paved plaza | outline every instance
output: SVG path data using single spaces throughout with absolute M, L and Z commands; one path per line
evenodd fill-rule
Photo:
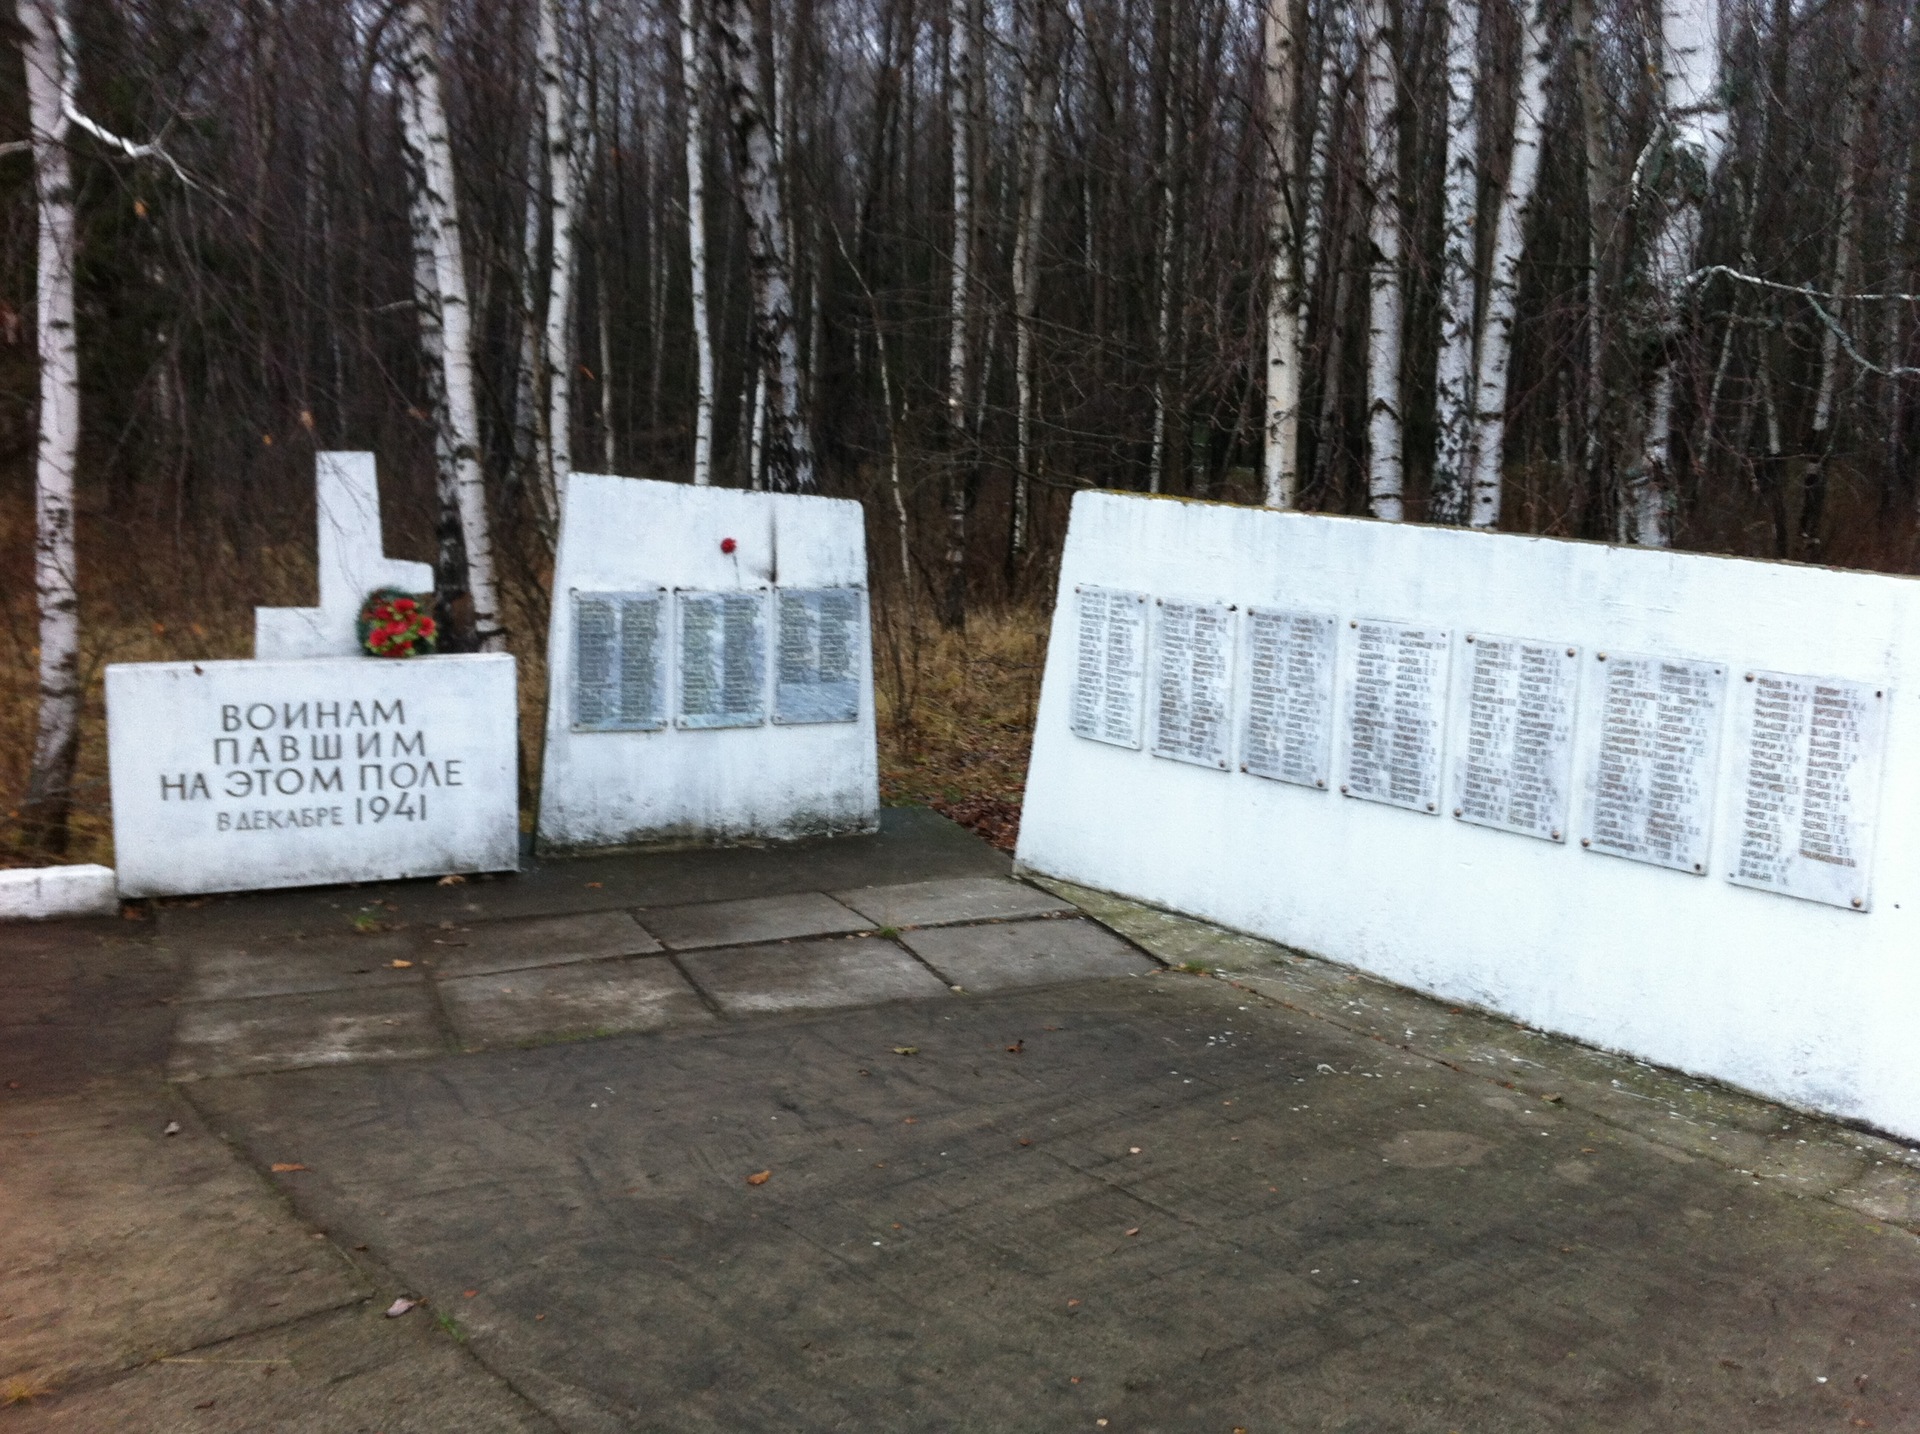
M 1395 1431 L 1920 1429 L 1920 1162 L 1902 1145 L 1376 983 L 1279 947 L 1075 887 L 1017 880 L 1001 856 L 928 812 L 890 811 L 881 835 L 762 850 L 692 851 L 545 863 L 518 876 L 176 902 L 134 919 L 0 928 L 9 992 L 0 1020 L 0 1431 L 993 1430 Z

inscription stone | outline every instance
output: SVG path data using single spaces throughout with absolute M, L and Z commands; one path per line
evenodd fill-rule
M 1346 778 L 1340 790 L 1347 795 L 1418 811 L 1438 813 L 1441 747 L 1450 637 L 1448 630 L 1364 618 L 1350 623 L 1352 672 L 1348 703 Z
M 511 869 L 518 865 L 517 716 L 513 658 L 485 653 L 388 661 L 367 658 L 114 664 L 106 676 L 116 861 L 123 895 L 138 896 L 241 890 Z
M 780 589 L 776 594 L 779 620 L 773 722 L 788 725 L 854 721 L 858 718 L 864 643 L 867 639 L 862 591 L 852 588 L 812 590 Z
M 763 725 L 766 718 L 766 597 L 764 592 L 681 592 L 675 594 L 679 617 L 679 725 L 685 728 L 708 729 Z
M 574 729 L 578 731 L 649 731 L 662 729 L 667 721 L 664 591 L 649 593 L 574 593 Z
M 1327 786 L 1331 739 L 1336 625 L 1332 616 L 1249 608 L 1247 622 L 1248 704 L 1242 749 L 1242 769 L 1250 774 L 1321 789 Z
M 1578 676 L 1578 649 L 1566 645 L 1473 633 L 1463 647 L 1467 670 L 1457 702 L 1455 729 L 1460 747 L 1454 766 L 1454 814 L 1459 820 L 1558 842 L 1567 830 L 1572 736 Z
M 1710 663 L 1616 653 L 1595 655 L 1605 664 L 1599 737 L 1594 769 L 1591 833 L 1582 843 L 1592 850 L 1704 875 L 1726 670 Z
M 1885 733 L 1886 688 L 1856 681 L 1756 671 L 1735 688 L 1741 692 L 1739 766 L 1734 787 L 1736 841 L 1729 879 L 1738 884 L 1864 911 L 1870 903 L 1869 879 Z
M 1144 691 L 1146 596 L 1082 585 L 1075 588 L 1078 618 L 1075 674 L 1070 713 L 1070 731 L 1084 738 L 1136 749 L 1141 746 L 1140 724 Z
M 1229 767 L 1228 748 L 1231 706 L 1232 609 L 1225 605 L 1168 600 L 1157 601 L 1154 755 L 1225 770 Z

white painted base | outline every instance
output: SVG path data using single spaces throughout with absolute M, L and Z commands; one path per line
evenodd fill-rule
M 518 863 L 517 712 L 514 659 L 502 653 L 387 660 L 364 657 L 111 665 L 106 675 L 112 796 L 120 891 L 129 897 L 260 889 L 514 869 Z
M 691 728 L 676 720 L 676 661 L 667 659 L 665 721 L 654 730 L 605 731 L 577 729 L 575 593 L 662 593 L 663 613 L 672 614 L 674 589 L 708 593 L 866 587 L 863 511 L 851 500 L 755 492 L 575 473 L 569 481 L 554 580 L 549 647 L 550 686 L 538 828 L 539 847 L 546 852 L 682 841 L 778 840 L 876 830 L 878 823 L 878 785 L 870 649 L 862 614 L 857 669 L 858 711 L 854 721 Z M 776 622 L 764 695 L 770 714 L 779 639 Z
M 1865 573 L 1088 492 L 1074 499 L 1017 852 L 1027 869 L 1182 911 L 1333 959 L 1445 998 L 1470 1001 L 1540 1027 L 1917 1139 L 1920 1128 L 1920 804 L 1920 581 Z M 1089 584 L 1114 590 L 1333 615 L 1341 645 L 1332 710 L 1349 711 L 1353 618 L 1424 624 L 1451 632 L 1453 682 L 1461 680 L 1464 635 L 1475 631 L 1577 646 L 1585 673 L 1576 714 L 1571 831 L 1558 843 L 1342 795 L 1344 733 L 1336 720 L 1327 790 L 1243 774 L 1237 721 L 1230 772 L 1173 761 L 1068 731 L 1076 663 L 1074 586 Z M 1723 715 L 1704 876 L 1585 850 L 1599 652 L 1685 657 L 1725 666 L 1734 688 L 1750 670 L 1856 679 L 1888 693 L 1879 829 L 1863 912 L 1749 888 L 1727 880 L 1741 827 L 1732 789 L 1741 741 L 1733 692 Z M 1460 720 L 1443 733 L 1449 807 Z M 1244 701 L 1244 656 L 1234 671 Z
M 90 916 L 111 916 L 120 909 L 114 869 L 92 863 L 67 866 L 0 870 L 0 920 L 38 920 Z

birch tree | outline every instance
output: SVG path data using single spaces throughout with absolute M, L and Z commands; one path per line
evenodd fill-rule
M 1400 164 L 1398 97 L 1399 75 L 1391 8 L 1387 0 L 1366 0 L 1363 23 L 1367 190 L 1370 208 L 1367 341 L 1367 475 L 1370 510 L 1376 518 L 1397 522 L 1404 516 L 1403 436 L 1401 382 L 1401 352 L 1404 315 L 1399 168 Z
M 472 328 L 450 138 L 441 88 L 437 19 L 430 0 L 410 0 L 403 13 L 405 53 L 403 119 L 408 147 L 414 151 L 422 184 L 422 209 L 432 226 L 449 434 L 458 475 L 457 493 L 476 646 L 482 652 L 505 651 L 505 636 L 498 600 L 489 515 L 480 458 L 479 425 L 474 376 Z
M 1468 520 L 1472 527 L 1488 529 L 1498 526 L 1501 512 L 1507 401 L 1526 222 L 1537 184 L 1553 47 L 1546 0 L 1522 0 L 1520 65 L 1508 175 L 1498 202 L 1487 288 L 1486 310 L 1480 332 L 1474 383 L 1471 481 L 1468 486 Z
M 679 0 L 679 37 L 686 124 L 686 155 L 687 220 L 690 260 L 690 303 L 697 362 L 692 482 L 702 487 L 711 483 L 715 377 L 713 348 L 709 324 L 704 159 L 704 46 L 699 44 L 695 0 Z
M 1271 508 L 1293 508 L 1297 503 L 1299 430 L 1305 266 L 1295 214 L 1295 166 L 1297 150 L 1297 78 L 1300 61 L 1300 12 L 1293 0 L 1267 0 L 1263 12 L 1263 54 L 1269 182 L 1268 211 L 1269 261 L 1266 346 L 1266 412 L 1264 458 L 1264 503 Z
M 64 0 L 18 0 L 15 13 L 22 27 L 37 219 L 36 345 L 39 364 L 39 407 L 35 478 L 35 583 L 39 614 L 38 715 L 28 790 L 19 817 L 29 843 L 56 857 L 67 850 L 80 714 L 80 624 L 74 506 L 80 420 L 74 289 L 77 232 L 68 150 L 70 94 L 75 88 Z
M 1479 69 L 1480 0 L 1446 0 L 1440 13 L 1446 30 L 1447 129 L 1442 228 L 1442 275 L 1438 293 L 1440 338 L 1435 380 L 1436 447 L 1428 511 L 1433 522 L 1458 523 L 1465 517 L 1474 427 L 1473 393 L 1478 285 L 1478 217 L 1480 194 L 1477 80 Z
M 548 504 L 552 513 L 562 513 L 572 462 L 572 378 L 574 366 L 575 292 L 578 264 L 578 220 L 583 176 L 592 166 L 579 155 L 583 83 L 567 72 L 560 0 L 541 0 L 538 47 L 544 148 L 548 191 L 549 237 L 543 340 L 543 366 L 547 380 L 546 415 Z M 592 47 L 597 6 L 589 6 L 586 23 L 586 45 Z
M 801 401 L 798 348 L 791 265 L 785 242 L 786 226 L 767 95 L 762 77 L 760 45 L 752 0 L 711 0 L 710 22 L 731 122 L 744 213 L 747 260 L 753 303 L 753 350 L 767 389 L 767 421 L 763 460 L 770 490 L 811 492 L 816 486 L 814 446 Z
M 965 628 L 968 490 L 961 459 L 968 442 L 966 418 L 971 308 L 973 214 L 973 77 L 976 0 L 951 0 L 948 15 L 947 103 L 950 134 L 950 172 L 952 196 L 952 234 L 949 287 L 945 433 L 947 447 L 945 581 L 941 610 L 942 622 L 954 631 Z
M 1027 552 L 1030 485 L 1033 474 L 1034 364 L 1040 276 L 1039 247 L 1045 222 L 1048 172 L 1051 149 L 1049 130 L 1058 88 L 1058 62 L 1051 45 L 1050 0 L 1025 0 L 1026 36 L 1022 82 L 1020 146 L 1021 171 L 1012 262 L 1015 334 L 1016 451 L 1009 548 L 1012 559 Z
M 1665 548 L 1672 543 L 1674 486 L 1672 443 L 1676 348 L 1704 219 L 1705 202 L 1725 149 L 1727 128 L 1719 97 L 1721 57 L 1718 0 L 1659 0 L 1659 30 L 1661 109 L 1659 131 L 1638 164 L 1638 203 L 1650 210 L 1639 340 L 1650 355 L 1636 418 L 1641 450 L 1627 477 L 1627 500 L 1633 542 Z

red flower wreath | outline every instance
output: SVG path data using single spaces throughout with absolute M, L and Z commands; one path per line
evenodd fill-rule
M 387 587 L 370 594 L 360 612 L 357 626 L 361 644 L 366 652 L 376 657 L 405 658 L 433 652 L 437 643 L 437 624 L 420 598 Z

